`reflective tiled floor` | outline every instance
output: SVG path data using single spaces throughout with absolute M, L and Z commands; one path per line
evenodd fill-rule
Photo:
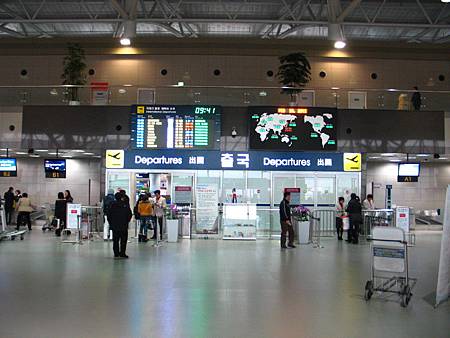
M 364 285 L 369 273 L 368 245 L 355 246 L 339 243 L 333 239 L 325 240 L 323 249 L 313 249 L 310 245 L 281 253 L 277 241 L 229 242 L 210 240 L 195 240 L 154 248 L 147 244 L 130 243 L 128 252 L 131 257 L 129 261 L 116 261 L 111 258 L 111 244 L 100 241 L 78 246 L 58 243 L 52 234 L 43 234 L 36 228 L 24 241 L 0 242 L 0 338 L 55 337 L 196 337 L 237 337 L 244 338 L 285 337 L 409 337 L 450 338 L 450 303 L 435 309 L 423 298 L 434 291 L 436 285 L 440 233 L 420 233 L 417 238 L 417 246 L 411 250 L 411 274 L 419 279 L 410 306 L 405 310 L 393 299 L 374 299 L 367 304 L 362 297 Z

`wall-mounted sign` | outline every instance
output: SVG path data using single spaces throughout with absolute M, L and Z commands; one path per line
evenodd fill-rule
M 113 169 L 120 169 L 124 168 L 124 160 L 125 162 L 124 150 L 107 150 L 105 155 L 106 159 L 106 168 Z
M 301 189 L 299 188 L 286 188 L 285 187 L 284 192 L 289 192 L 291 197 L 290 204 L 292 206 L 301 205 L 300 196 Z
M 17 175 L 17 162 L 16 158 L 0 158 L 0 177 L 16 177 Z
M 203 151 L 198 150 L 187 152 L 183 152 L 168 149 L 151 151 L 145 150 L 136 150 L 124 151 L 124 157 L 123 168 L 128 169 L 164 169 L 235 170 L 292 171 L 344 171 L 342 153 L 293 152 L 263 152 L 259 151 L 239 152 Z M 109 155 L 114 157 L 119 151 L 107 151 L 107 160 Z M 108 169 L 119 169 L 122 167 L 116 167 L 110 166 L 107 161 L 106 165 Z
M 361 157 L 361 153 L 344 153 L 343 155 L 344 167 L 344 171 L 349 172 L 360 172 L 361 170 L 362 162 Z
M 313 150 L 320 151 L 337 150 L 336 131 L 336 109 L 331 108 L 295 107 L 255 106 L 248 109 L 250 122 L 249 127 L 249 133 L 250 149 L 279 150 Z
M 174 189 L 174 203 L 181 204 L 191 204 L 193 203 L 193 199 L 192 188 L 191 186 L 175 186 Z

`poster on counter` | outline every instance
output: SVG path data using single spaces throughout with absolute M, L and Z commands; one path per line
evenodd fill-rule
M 409 233 L 409 225 L 410 221 L 409 214 L 410 211 L 408 207 L 397 207 L 396 210 L 396 227 L 403 229 L 405 233 Z
M 78 227 L 78 219 L 80 216 L 80 223 L 81 221 L 81 217 L 82 213 L 81 208 L 81 204 L 67 204 L 67 228 L 70 229 L 77 229 Z
M 219 213 L 218 204 L 219 203 L 218 198 L 219 193 L 217 184 L 198 184 L 196 187 L 196 227 L 195 231 L 199 234 L 218 234 L 218 224 L 217 222 Z

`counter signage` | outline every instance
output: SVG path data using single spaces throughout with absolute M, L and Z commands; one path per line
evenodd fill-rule
M 396 210 L 396 227 L 403 229 L 405 232 L 409 232 L 409 224 L 410 220 L 409 215 L 410 211 L 408 207 L 397 207 Z
M 124 165 L 123 169 L 167 169 L 236 170 L 255 170 L 278 171 L 344 171 L 342 153 L 293 152 L 263 152 L 259 151 L 237 152 L 203 151 L 191 151 L 187 153 L 174 150 L 156 150 L 152 151 L 138 150 L 125 151 Z M 113 169 L 118 167 L 108 167 L 106 168 Z
M 68 205 L 67 203 L 67 228 L 72 229 L 77 229 L 78 227 L 78 218 L 81 217 L 81 204 L 73 204 L 69 203 Z
M 190 186 L 175 186 L 174 189 L 174 202 L 178 204 L 191 204 L 193 203 L 192 192 L 192 187 Z

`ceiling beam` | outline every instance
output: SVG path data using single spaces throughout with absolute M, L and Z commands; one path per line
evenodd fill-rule
M 3 25 L 0 25 L 0 31 L 9 35 L 10 35 L 14 37 L 20 38 L 24 38 L 27 36 L 19 32 L 8 28 Z
M 337 17 L 337 21 L 340 22 L 344 21 L 347 16 L 349 15 L 360 5 L 361 1 L 362 0 L 353 0 Z

